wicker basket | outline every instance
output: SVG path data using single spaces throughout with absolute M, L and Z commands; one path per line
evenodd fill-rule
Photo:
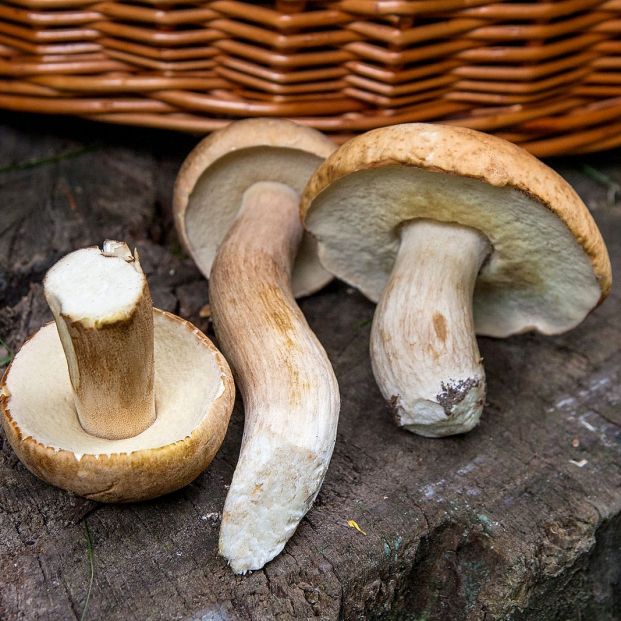
M 345 138 L 353 133 L 396 122 L 437 121 L 490 131 L 522 145 L 539 156 L 593 151 L 621 145 L 621 0 L 551 0 L 539 2 L 489 2 L 485 0 L 338 0 L 333 2 L 293 0 L 276 2 L 145 0 L 92 2 L 88 0 L 12 0 L 0 2 L 0 107 L 15 110 L 78 115 L 103 121 L 204 132 L 220 127 L 236 117 L 283 116 Z

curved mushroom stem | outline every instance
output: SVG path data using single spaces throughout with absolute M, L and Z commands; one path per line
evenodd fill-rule
M 79 422 L 86 432 L 95 436 L 112 440 L 137 436 L 155 421 L 153 311 L 149 289 L 137 257 L 133 257 L 126 244 L 107 240 L 102 251 L 97 248 L 89 248 L 70 253 L 49 270 L 44 282 L 44 293 L 54 317 L 67 362 Z
M 220 346 L 231 365 L 244 400 L 245 424 L 241 452 L 224 508 L 220 537 L 220 551 L 237 573 L 258 569 L 280 552 L 315 499 L 326 472 L 335 442 L 339 408 L 338 385 L 326 353 L 309 327 L 291 292 L 291 270 L 303 230 L 298 212 L 299 196 L 290 187 L 276 182 L 257 182 L 245 192 L 239 214 L 219 249 L 210 277 L 212 315 Z
M 381 391 L 393 411 L 398 424 L 420 435 L 436 437 L 467 432 L 477 425 L 485 402 L 485 375 L 475 336 L 472 308 L 472 298 L 477 275 L 484 260 L 490 251 L 489 242 L 476 231 L 462 226 L 422 220 L 416 220 L 405 225 L 401 232 L 401 243 L 393 270 L 375 312 L 371 335 L 371 358 L 374 374 Z

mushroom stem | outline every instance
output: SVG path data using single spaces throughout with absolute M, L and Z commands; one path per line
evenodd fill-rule
M 106 241 L 103 251 L 93 248 L 76 251 L 64 258 L 49 271 L 44 282 L 45 296 L 53 314 L 67 362 L 79 422 L 86 432 L 95 436 L 112 440 L 137 436 L 155 421 L 153 310 L 149 289 L 137 257 L 135 259 L 124 243 Z
M 246 191 L 237 218 L 219 249 L 210 276 L 211 306 L 215 329 L 222 350 L 233 368 L 245 405 L 245 425 L 240 455 L 224 508 L 220 537 L 220 551 L 237 573 L 258 569 L 280 552 L 315 499 L 326 472 L 335 442 L 339 408 L 338 385 L 326 353 L 309 327 L 291 292 L 291 271 L 303 230 L 298 212 L 299 198 L 297 193 L 286 185 L 274 182 L 257 182 Z
M 371 335 L 371 359 L 374 373 L 382 394 L 387 400 L 399 425 L 420 435 L 436 437 L 467 432 L 478 423 L 485 400 L 485 375 L 475 335 L 472 307 L 474 285 L 482 263 L 491 250 L 486 238 L 472 229 L 457 225 L 424 220 L 414 220 L 402 227 L 400 246 L 393 270 L 375 312 Z

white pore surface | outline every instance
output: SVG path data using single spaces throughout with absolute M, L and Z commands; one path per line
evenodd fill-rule
M 213 401 L 224 391 L 224 383 L 213 352 L 185 325 L 156 312 L 154 316 L 155 346 L 155 385 L 157 418 L 154 423 L 138 436 L 116 440 L 109 440 L 92 436 L 83 430 L 78 421 L 65 358 L 55 324 L 48 324 L 24 345 L 13 361 L 7 381 L 7 387 L 10 393 L 9 410 L 25 438 L 31 436 L 44 445 L 74 452 L 78 460 L 84 454 L 101 454 L 124 453 L 163 446 L 184 439 L 209 415 Z
M 64 257 L 49 270 L 45 279 L 45 296 L 52 300 L 62 314 L 87 326 L 116 320 L 121 316 L 129 315 L 138 303 L 143 291 L 145 278 L 141 270 L 136 270 L 136 264 L 115 256 L 104 256 L 96 246 L 75 251 Z
M 492 244 L 493 251 L 479 273 L 473 302 L 476 331 L 480 334 L 500 337 L 533 329 L 546 334 L 560 333 L 576 326 L 598 302 L 601 292 L 588 257 L 564 223 L 541 203 L 514 188 L 492 186 L 479 180 L 404 166 L 389 166 L 376 169 L 358 171 L 338 180 L 316 197 L 306 217 L 306 227 L 318 238 L 321 263 L 334 274 L 359 289 L 373 301 L 378 301 L 391 272 L 399 246 L 399 227 L 405 222 L 419 218 L 458 223 L 482 232 Z
M 285 184 L 300 194 L 309 178 L 322 161 L 319 157 L 305 151 L 288 148 L 266 147 L 255 147 L 236 151 L 219 159 L 203 173 L 190 195 L 185 216 L 187 233 L 193 257 L 203 274 L 208 278 L 219 246 L 233 222 L 241 205 L 244 192 L 257 182 L 270 181 Z M 296 297 L 312 293 L 327 284 L 332 278 L 322 267 L 318 260 L 316 245 L 312 236 L 305 234 L 302 239 L 292 274 L 292 288 Z

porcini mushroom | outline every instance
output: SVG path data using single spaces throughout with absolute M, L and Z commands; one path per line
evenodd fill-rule
M 226 361 L 209 340 L 191 324 L 171 314 L 153 308 L 146 280 L 138 260 L 123 243 L 107 241 L 102 250 L 96 247 L 78 250 L 61 259 L 46 275 L 43 289 L 56 321 L 41 328 L 22 346 L 0 383 L 0 401 L 4 431 L 17 456 L 36 475 L 50 483 L 89 498 L 107 502 L 124 502 L 151 498 L 177 489 L 191 482 L 208 466 L 223 440 L 234 401 L 234 383 Z
M 590 214 L 574 190 L 558 174 L 520 148 L 501 139 L 464 128 L 422 124 L 405 124 L 374 130 L 342 145 L 312 176 L 302 196 L 301 208 L 305 224 L 318 241 L 321 264 L 377 303 L 371 334 L 371 362 L 376 379 L 400 426 L 425 436 L 441 436 L 469 431 L 478 423 L 485 399 L 485 375 L 474 332 L 500 338 L 530 330 L 552 335 L 574 328 L 607 294 L 611 284 L 610 264 L 605 245 Z
M 233 369 L 245 406 L 245 423 L 241 451 L 224 508 L 220 536 L 220 551 L 237 573 L 258 569 L 280 552 L 315 499 L 327 469 L 335 441 L 340 402 L 336 379 L 325 351 L 309 327 L 293 297 L 314 291 L 332 278 L 320 266 L 310 243 L 298 251 L 303 230 L 299 214 L 299 194 L 313 170 L 336 147 L 319 133 L 285 120 L 243 120 L 211 135 L 196 147 L 182 166 L 175 188 L 174 211 L 179 234 L 210 283 L 210 303 L 216 336 Z

